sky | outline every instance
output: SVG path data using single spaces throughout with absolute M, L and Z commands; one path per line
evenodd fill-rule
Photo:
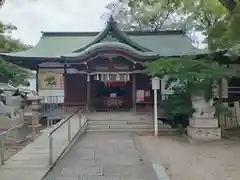
M 104 20 L 100 18 L 103 14 L 107 12 L 106 5 L 112 0 L 6 0 L 3 6 L 0 11 L 0 21 L 3 21 L 5 23 L 11 23 L 17 26 L 18 30 L 14 32 L 13 36 L 27 44 L 33 45 L 37 44 L 41 36 L 41 31 L 99 31 L 104 28 Z M 200 32 L 196 34 L 198 40 L 201 41 L 204 39 Z M 206 47 L 201 44 L 194 44 L 200 48 Z
M 0 11 L 0 21 L 13 24 L 17 26 L 18 30 L 13 33 L 14 37 L 22 40 L 24 43 L 34 45 L 38 42 L 41 36 L 41 31 L 99 31 L 104 28 L 104 21 L 100 18 L 106 10 L 106 6 L 110 0 L 7 0 L 3 6 Z M 30 88 L 36 90 L 36 83 L 35 79 L 30 79 Z
M 21 39 L 24 43 L 32 45 L 36 45 L 39 40 L 41 36 L 41 31 L 99 31 L 105 27 L 103 18 L 101 20 L 101 16 L 107 11 L 106 6 L 111 0 L 6 0 L 4 5 L 0 10 L 0 21 L 7 24 L 9 23 L 13 24 L 17 26 L 18 30 L 13 33 L 13 36 L 18 39 Z M 36 84 L 35 80 L 31 80 L 31 87 L 35 88 Z M 197 35 L 199 39 L 203 39 L 201 35 Z
M 106 10 L 105 6 L 111 1 L 109 0 L 7 0 L 3 6 L 0 11 L 0 20 L 6 23 L 11 23 L 17 26 L 18 30 L 14 33 L 14 37 L 21 39 L 24 42 L 28 44 L 35 45 L 38 41 L 41 35 L 41 31 L 98 31 L 104 28 L 104 21 L 100 17 Z

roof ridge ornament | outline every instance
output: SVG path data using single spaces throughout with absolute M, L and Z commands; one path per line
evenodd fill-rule
M 108 25 L 116 26 L 117 25 L 117 21 L 115 20 L 113 15 L 112 14 L 109 18 L 108 23 L 107 21 Z

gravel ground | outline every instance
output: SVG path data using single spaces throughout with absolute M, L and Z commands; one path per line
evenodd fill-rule
M 240 158 L 239 154 L 240 150 L 240 140 L 223 140 L 212 142 L 191 142 L 185 137 L 180 137 L 170 136 L 166 137 L 162 136 L 157 138 L 152 136 L 138 136 L 139 142 L 141 142 L 143 148 L 148 157 L 154 161 L 156 161 L 164 166 L 171 180 L 240 180 Z

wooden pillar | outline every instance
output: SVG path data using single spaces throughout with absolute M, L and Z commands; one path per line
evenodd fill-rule
M 64 105 L 67 101 L 67 81 L 66 83 L 67 79 L 67 64 L 65 61 L 64 68 L 64 75 L 63 73 L 64 79 Z
M 91 89 L 90 82 L 91 84 L 90 80 L 91 78 L 89 74 L 87 76 L 87 99 L 86 108 L 86 112 L 90 111 L 89 110 L 91 98 L 90 96 L 91 94 L 91 91 L 90 93 Z
M 133 107 L 133 112 L 136 112 L 136 78 L 135 74 L 132 74 L 132 107 L 133 105 L 132 109 Z

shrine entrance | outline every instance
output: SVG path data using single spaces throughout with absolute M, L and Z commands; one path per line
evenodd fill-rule
M 94 83 L 93 87 L 95 92 L 92 96 L 96 96 L 94 98 L 94 104 L 92 104 L 94 107 L 96 111 L 109 111 L 107 112 L 116 111 L 129 111 L 132 107 L 132 84 L 130 80 L 131 79 L 131 75 L 127 73 L 117 73 L 112 72 L 110 73 L 102 73 L 94 75 Z

